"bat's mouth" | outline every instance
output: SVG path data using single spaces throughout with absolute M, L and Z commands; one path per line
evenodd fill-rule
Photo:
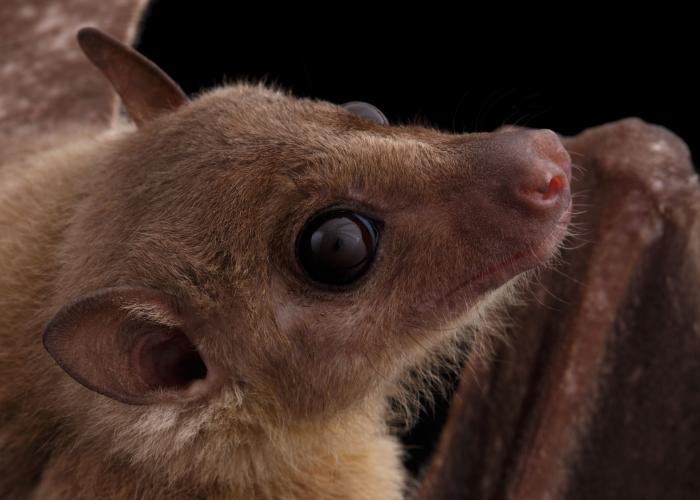
M 544 239 L 529 245 L 523 250 L 491 266 L 485 270 L 471 277 L 453 290 L 456 291 L 463 288 L 481 288 L 485 285 L 488 289 L 499 286 L 519 274 L 545 262 L 553 256 L 566 234 L 571 215 L 571 203 L 558 221 L 553 231 Z
M 520 274 L 546 262 L 552 257 L 567 234 L 567 228 L 570 221 L 572 204 L 570 203 L 557 222 L 553 230 L 543 239 L 525 246 L 522 250 L 510 256 L 491 265 L 478 273 L 472 275 L 454 287 L 435 301 L 429 301 L 418 309 L 423 311 L 432 309 L 436 306 L 446 307 L 450 310 L 458 308 L 463 309 L 465 304 L 475 300 L 481 295 L 504 284 Z

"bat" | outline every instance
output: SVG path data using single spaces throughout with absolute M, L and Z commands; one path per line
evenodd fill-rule
M 686 146 L 668 131 L 633 119 L 591 129 L 564 142 L 579 170 L 571 188 L 576 198 L 572 236 L 559 251 L 558 266 L 541 270 L 528 282 L 527 303 L 506 305 L 507 297 L 497 297 L 500 306 L 478 318 L 481 335 L 468 332 L 469 348 L 486 350 L 486 341 L 494 343 L 495 357 L 471 355 L 439 447 L 415 494 L 419 498 L 697 498 L 699 408 L 695 382 L 700 374 L 697 324 L 697 183 Z M 66 304 L 42 304 L 54 292 L 40 288 L 52 264 L 29 266 L 60 228 L 31 217 L 36 198 L 20 210 L 6 212 L 0 236 L 5 270 L 0 295 L 0 362 L 6 382 L 29 370 L 25 381 L 50 380 L 50 384 L 22 385 L 0 384 L 0 496 L 51 498 L 89 496 L 127 497 L 140 494 L 171 497 L 205 495 L 193 482 L 182 483 L 169 476 L 167 487 L 155 490 L 151 475 L 145 478 L 139 461 L 154 457 L 129 455 L 119 444 L 92 448 L 96 468 L 78 466 L 92 456 L 74 452 L 116 426 L 108 411 L 101 415 L 82 396 L 69 400 L 76 406 L 60 416 L 55 413 L 66 402 L 54 387 L 69 383 L 81 395 L 90 392 L 51 362 L 39 345 L 52 308 L 57 312 Z M 58 166 L 89 151 L 89 137 L 134 132 L 123 125 L 104 133 L 115 121 L 116 100 L 97 72 L 90 70 L 73 41 L 75 29 L 90 20 L 129 42 L 145 2 L 124 0 L 106 5 L 72 0 L 63 6 L 39 2 L 6 1 L 0 8 L 5 29 L 0 76 L 0 141 L 3 147 L 0 192 L 3 201 L 17 195 L 17 186 L 44 183 L 45 193 L 78 183 L 78 179 L 29 173 L 40 162 Z M 384 480 L 383 484 L 372 482 L 358 464 L 323 495 L 385 498 L 408 487 L 396 458 L 396 441 L 391 449 L 375 463 L 370 475 Z M 404 373 L 392 401 L 410 406 L 430 369 L 421 364 L 417 374 Z M 143 421 L 130 439 L 145 442 L 187 417 L 181 414 L 174 421 L 165 414 Z M 439 365 L 455 354 L 450 338 L 428 346 L 424 338 L 416 338 L 425 354 Z M 371 105 L 352 103 L 346 110 L 381 125 L 386 119 Z M 283 491 L 256 491 L 257 496 L 304 496 L 294 477 L 281 473 L 289 483 Z M 170 383 L 201 374 L 201 366 L 192 355 Z M 23 325 L 40 342 L 27 351 L 11 322 Z M 359 421 L 338 419 L 338 427 L 349 427 L 351 438 L 364 435 Z M 485 327 L 510 317 L 500 338 L 484 334 Z M 178 352 L 191 352 L 188 345 L 165 343 L 176 362 Z M 307 452 L 288 442 L 280 448 L 290 456 Z M 209 497 L 232 497 L 225 487 L 205 492 Z M 3 231 L 23 217 L 26 224 L 20 233 Z M 131 314 L 148 317 L 157 310 L 136 308 Z M 114 460 L 106 470 L 99 467 L 108 452 Z M 46 317 L 34 317 L 32 312 L 46 307 Z M 29 237 L 35 245 L 19 244 L 18 237 Z M 144 407 L 112 402 L 121 409 Z M 304 430 L 315 429 L 316 421 L 308 421 Z M 384 363 L 372 363 L 383 376 Z M 123 467 L 133 473 L 124 481 Z
M 388 426 L 392 406 L 409 406 L 422 380 L 454 352 L 460 339 L 478 347 L 487 343 L 485 327 L 530 269 L 549 261 L 566 235 L 571 209 L 571 157 L 552 130 L 526 130 L 454 135 L 416 126 L 391 126 L 377 108 L 357 101 L 343 106 L 295 97 L 264 85 L 238 84 L 215 89 L 192 101 L 155 65 L 124 44 L 94 28 L 82 28 L 77 39 L 86 56 L 108 78 L 134 123 L 116 124 L 97 134 L 56 137 L 62 145 L 17 157 L 2 167 L 0 217 L 5 231 L 0 246 L 5 302 L 0 336 L 3 419 L 3 495 L 42 498 L 402 498 L 408 488 L 397 439 Z

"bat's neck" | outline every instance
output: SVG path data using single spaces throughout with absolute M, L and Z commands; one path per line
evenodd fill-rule
M 99 446 L 72 447 L 56 457 L 43 472 L 40 492 L 48 493 L 57 489 L 80 492 L 75 498 L 202 498 L 299 500 L 304 499 L 376 499 L 397 500 L 402 498 L 405 479 L 398 440 L 389 434 L 382 419 L 359 413 L 355 415 L 345 415 L 333 422 L 304 423 L 264 431 L 254 422 L 248 422 L 255 432 L 240 433 L 232 427 L 225 431 L 199 433 L 198 438 L 179 452 L 168 455 L 166 451 L 176 449 L 180 438 L 170 435 L 167 439 L 149 440 L 145 428 L 141 435 L 146 457 L 119 458 L 106 456 L 103 443 Z

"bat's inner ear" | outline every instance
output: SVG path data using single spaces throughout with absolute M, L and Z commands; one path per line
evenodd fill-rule
M 206 362 L 190 336 L 193 322 L 190 314 L 171 297 L 154 290 L 139 288 L 112 288 L 98 291 L 62 308 L 44 330 L 44 344 L 48 352 L 65 371 L 78 382 L 90 389 L 119 401 L 131 404 L 146 404 L 169 401 L 189 401 L 199 399 L 210 393 L 217 385 L 216 370 Z
M 388 125 L 389 122 L 385 115 L 376 107 L 368 103 L 359 101 L 352 101 L 342 105 L 343 108 L 357 116 L 382 125 Z
M 183 389 L 195 381 L 203 379 L 207 376 L 207 368 L 196 348 L 185 334 L 178 328 L 147 325 L 144 333 L 137 342 L 137 346 L 133 351 L 133 364 L 138 371 L 142 381 L 151 390 Z
M 152 62 L 131 48 L 97 29 L 88 27 L 78 31 L 78 42 L 83 51 L 91 62 L 108 78 L 116 92 L 118 93 L 134 122 L 140 126 L 162 114 L 172 111 L 188 102 L 188 98 L 177 84 Z

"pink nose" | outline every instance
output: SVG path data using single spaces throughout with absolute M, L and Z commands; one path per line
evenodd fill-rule
M 529 208 L 538 211 L 548 211 L 568 204 L 570 197 L 571 159 L 561 143 L 555 133 L 549 130 L 538 130 L 530 132 L 528 150 L 523 157 L 522 167 L 513 180 L 512 188 L 515 192 L 516 197 Z
M 557 169 L 554 164 L 542 165 L 534 166 L 529 179 L 518 186 L 516 194 L 522 201 L 534 209 L 541 209 L 545 210 L 557 205 L 562 197 L 567 195 L 569 190 L 569 182 L 568 178 L 561 169 Z

